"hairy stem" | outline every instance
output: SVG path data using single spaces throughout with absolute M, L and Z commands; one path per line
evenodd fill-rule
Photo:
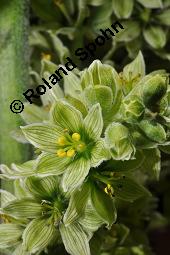
M 29 78 L 28 69 L 29 65 L 28 61 L 29 57 L 28 48 L 28 8 L 29 4 L 28 0 L 1 0 L 0 5 L 0 113 L 0 162 L 2 163 L 9 164 L 13 162 L 20 162 L 26 160 L 28 157 L 28 147 L 15 141 L 10 135 L 11 131 L 16 129 L 22 124 L 21 119 L 19 115 L 11 112 L 10 107 L 11 102 L 16 99 L 23 101 L 22 93 L 26 90 L 28 83 Z

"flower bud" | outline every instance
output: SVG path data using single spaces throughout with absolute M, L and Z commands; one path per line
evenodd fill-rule
M 141 99 L 139 97 L 132 95 L 134 96 L 129 97 L 129 98 L 124 100 L 123 103 L 122 108 L 124 119 L 131 122 L 138 121 L 143 116 L 145 108 L 143 104 Z
M 113 159 L 118 160 L 128 160 L 132 157 L 133 157 L 135 152 L 135 148 L 132 143 L 130 137 L 129 131 L 125 126 L 120 123 L 116 122 L 111 123 L 106 130 L 105 137 L 106 146 L 110 149 L 110 153 L 111 153 Z
M 144 103 L 148 108 L 154 112 L 156 112 L 158 108 L 158 105 L 160 101 L 166 93 L 167 88 L 167 84 L 166 83 L 165 78 L 161 77 L 162 76 L 158 74 L 153 77 L 151 77 L 145 84 L 144 82 L 143 93 L 143 99 Z
M 158 143 L 162 143 L 166 141 L 166 133 L 162 125 L 153 121 L 143 120 L 142 120 L 139 125 L 140 128 L 144 133 L 150 140 Z

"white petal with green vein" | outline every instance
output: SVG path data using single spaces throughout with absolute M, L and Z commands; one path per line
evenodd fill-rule
M 30 190 L 30 194 L 31 193 L 35 196 L 42 199 L 45 198 L 51 197 L 55 194 L 53 193 L 58 191 L 58 180 L 53 176 L 47 176 L 49 177 L 41 178 L 37 177 L 33 177 L 27 178 L 26 183 L 27 188 Z
M 86 131 L 90 137 L 94 139 L 98 139 L 101 135 L 103 127 L 103 121 L 101 109 L 101 108 L 99 103 L 92 107 L 88 113 L 88 114 L 84 120 Z
M 74 190 L 80 186 L 81 185 L 88 174 L 90 169 L 90 160 L 87 160 L 83 158 L 78 158 L 80 159 L 75 160 L 68 166 L 67 170 L 64 174 L 62 180 L 62 185 L 63 189 L 65 192 L 69 190 Z
M 69 205 L 64 215 L 63 220 L 63 221 L 66 226 L 72 223 L 80 217 L 82 217 L 84 214 L 85 209 L 88 199 L 90 192 L 90 187 L 88 182 L 85 182 L 80 189 L 74 192 L 71 197 L 69 203 Z
M 51 114 L 52 114 L 52 118 L 55 124 L 56 124 L 62 128 L 64 129 L 68 129 L 70 131 L 74 132 L 78 132 L 80 129 L 83 121 L 81 112 L 79 111 L 75 108 L 67 103 L 63 101 L 57 101 L 56 105 L 53 108 Z
M 4 207 L 8 202 L 12 202 L 11 201 L 16 199 L 16 197 L 12 194 L 9 192 L 5 190 L 0 189 L 0 207 Z
M 94 147 L 91 152 L 91 167 L 96 167 L 100 165 L 104 160 L 107 160 L 111 158 L 111 155 L 108 149 L 106 149 L 104 145 L 104 141 L 101 139 L 97 141 Z
M 67 166 L 70 161 L 70 158 L 67 157 L 63 158 L 58 157 L 57 154 L 43 153 L 42 153 L 37 160 L 36 171 L 36 172 L 38 175 L 39 176 L 58 175 L 62 174 L 66 169 Z
M 33 219 L 26 228 L 23 234 L 23 243 L 25 247 L 29 252 L 34 253 L 42 250 L 46 247 L 47 247 L 49 243 L 50 243 L 54 236 L 56 231 L 54 225 L 48 223 L 47 219 Z
M 0 248 L 8 248 L 9 246 L 13 246 L 17 244 L 20 240 L 23 230 L 19 225 L 10 223 L 6 223 L 8 224 L 0 224 Z
M 64 224 L 61 224 L 60 227 L 60 231 L 63 242 L 66 250 L 69 254 L 74 255 L 90 255 L 90 249 L 87 236 L 81 226 L 77 224 L 71 225 L 66 227 Z
M 42 208 L 41 204 L 37 202 L 33 199 L 29 198 L 25 198 L 21 199 L 17 199 L 10 202 L 3 208 L 3 212 L 11 216 L 18 218 L 34 218 L 42 215 Z
M 21 127 L 23 132 L 25 136 L 29 141 L 32 144 L 36 147 L 43 151 L 52 152 L 52 153 L 56 153 L 57 149 L 57 140 L 62 134 L 62 130 L 58 127 L 54 125 L 40 124 L 33 124 L 22 127 Z

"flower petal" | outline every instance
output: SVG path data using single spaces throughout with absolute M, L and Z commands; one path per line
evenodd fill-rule
M 90 250 L 87 236 L 81 226 L 77 224 L 71 225 L 66 227 L 64 224 L 61 224 L 60 227 L 60 231 L 63 242 L 66 250 L 69 254 L 74 255 L 90 255 Z
M 70 161 L 70 158 L 66 157 L 65 158 L 61 158 L 54 154 L 46 153 L 42 153 L 37 160 L 36 171 L 36 172 L 38 175 L 39 176 L 59 175 L 63 173 L 65 171 L 66 167 Z
M 90 137 L 94 139 L 98 139 L 101 135 L 103 127 L 103 120 L 102 115 L 101 108 L 99 103 L 95 104 L 90 110 L 88 114 L 84 120 L 86 131 Z
M 56 231 L 54 225 L 48 223 L 47 219 L 33 219 L 26 228 L 23 234 L 23 243 L 27 250 L 32 253 L 43 250 L 46 246 L 50 243 L 54 236 Z
M 62 129 L 61 129 L 58 127 L 53 125 L 41 124 L 30 124 L 21 128 L 25 136 L 31 144 L 32 144 L 36 147 L 44 151 L 55 153 L 56 153 L 57 149 L 57 140 L 62 134 Z
M 83 158 L 78 158 L 80 159 L 75 160 L 68 166 L 67 170 L 64 175 L 62 179 L 62 185 L 63 189 L 65 192 L 69 190 L 73 190 L 77 188 L 81 185 L 88 174 L 90 167 L 90 161 Z
M 20 242 L 20 238 L 22 234 L 23 230 L 20 226 L 16 224 L 7 223 L 5 224 L 0 224 L 0 248 L 4 249 L 5 248 L 12 247 L 18 243 Z
M 82 114 L 75 108 L 67 103 L 66 103 L 62 101 L 58 101 L 54 107 L 52 111 L 52 118 L 55 124 L 56 124 L 62 128 L 64 129 L 68 129 L 70 131 L 74 132 L 78 132 L 80 129 L 83 122 Z
M 41 204 L 34 200 L 35 199 L 28 198 L 25 198 L 21 199 L 17 199 L 10 202 L 3 208 L 3 212 L 11 216 L 18 218 L 34 218 L 42 215 L 42 208 Z
M 57 194 L 58 188 L 58 180 L 53 176 L 48 176 L 50 177 L 41 178 L 37 177 L 33 177 L 27 178 L 26 183 L 26 185 L 30 192 L 31 193 L 36 197 L 42 199 L 47 199 L 47 200 L 53 196 L 56 191 Z
M 97 141 L 95 146 L 94 147 L 91 152 L 91 167 L 96 167 L 100 165 L 103 161 L 111 158 L 111 155 L 109 151 L 104 145 L 104 141 L 101 139 Z
M 3 207 L 4 206 L 9 202 L 16 199 L 16 197 L 11 193 L 5 190 L 0 189 L 0 207 Z
M 88 199 L 90 192 L 90 187 L 88 182 L 86 182 L 82 185 L 81 189 L 75 191 L 72 195 L 69 202 L 69 205 L 64 215 L 63 220 L 63 221 L 66 226 L 72 223 L 84 214 L 85 209 Z

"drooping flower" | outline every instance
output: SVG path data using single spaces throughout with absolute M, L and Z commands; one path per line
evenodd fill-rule
M 63 174 L 62 182 L 62 186 L 65 191 L 74 189 L 81 185 L 88 174 L 91 167 L 97 167 L 103 160 L 107 159 L 111 156 L 105 148 L 103 140 L 101 137 L 103 126 L 103 121 L 101 112 L 101 108 L 99 104 L 94 105 L 89 111 L 86 117 L 83 120 L 82 113 L 67 103 L 62 101 L 58 101 L 53 108 L 51 112 L 52 119 L 52 123 L 48 124 L 33 124 L 23 127 L 22 130 L 25 136 L 35 147 L 39 148 L 42 152 L 37 161 L 36 173 L 41 176 L 56 175 Z

